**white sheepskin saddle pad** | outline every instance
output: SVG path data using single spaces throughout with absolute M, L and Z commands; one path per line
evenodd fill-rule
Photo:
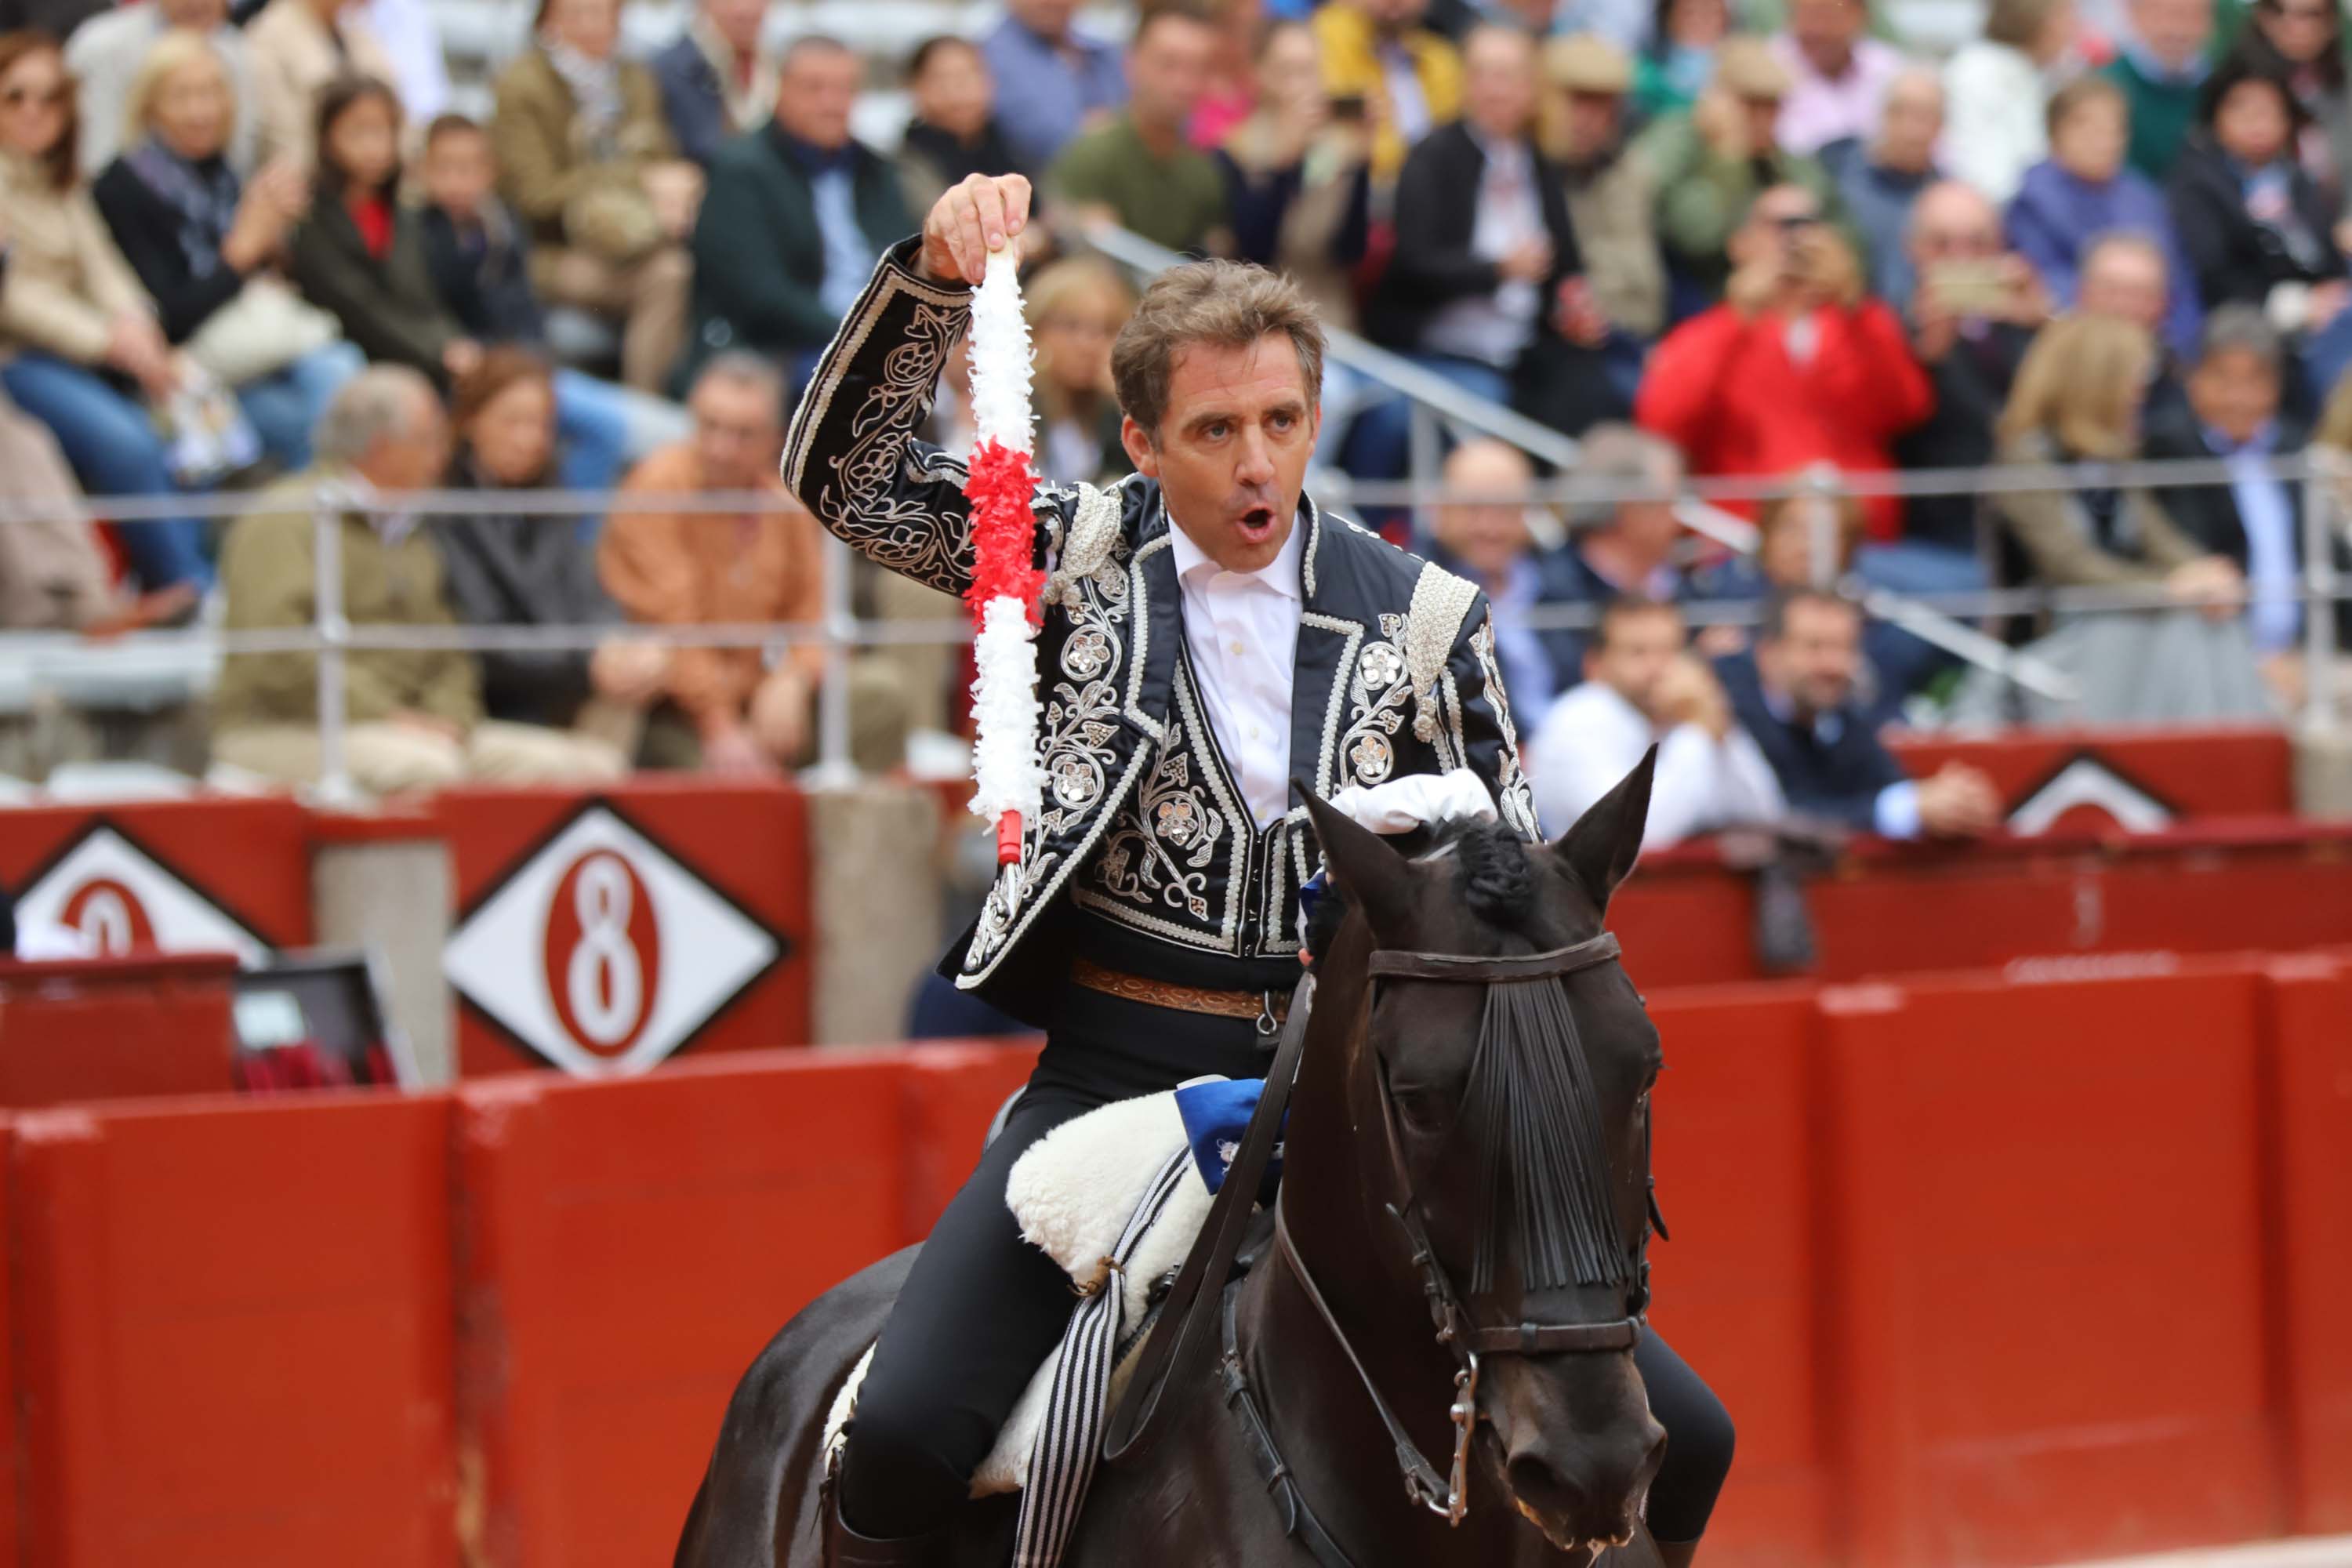
M 1010 1172 L 1006 1199 L 1027 1240 L 1045 1251 L 1068 1272 L 1076 1288 L 1088 1293 L 1103 1288 L 1111 1252 L 1161 1167 L 1187 1141 L 1172 1091 L 1108 1104 L 1063 1124 L 1022 1154 Z M 1188 1162 L 1183 1177 L 1118 1281 L 1122 1290 L 1121 1341 L 1135 1333 L 1153 1285 L 1181 1266 L 1208 1216 L 1212 1198 L 1195 1163 Z M 1050 1354 L 1033 1379 L 972 1481 L 973 1497 L 1019 1490 L 1023 1486 L 1051 1391 L 1055 1357 Z M 829 1412 L 824 1433 L 828 1452 L 837 1447 L 872 1358 L 871 1346 L 849 1374 Z M 1132 1348 L 1111 1378 L 1109 1404 L 1115 1407 L 1131 1372 Z

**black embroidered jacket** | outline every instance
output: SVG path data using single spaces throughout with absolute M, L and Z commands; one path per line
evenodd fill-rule
M 1108 492 L 1045 488 L 1037 498 L 1037 520 L 1055 574 L 1039 641 L 1045 799 L 1027 828 L 1021 859 L 941 965 L 960 984 L 1028 1016 L 1075 953 L 1162 979 L 1237 989 L 1286 986 L 1297 973 L 1296 892 L 1320 863 L 1302 804 L 1258 829 L 1213 740 L 1183 649 L 1180 591 L 1157 484 L 1135 475 Z M 1467 765 L 1488 783 L 1506 821 L 1529 839 L 1538 832 L 1497 667 L 1486 603 L 1473 585 L 1304 500 L 1297 525 L 1307 529 L 1291 717 L 1291 772 L 1327 796 L 1344 786 Z M 971 542 L 962 462 L 916 438 L 945 359 L 967 324 L 969 290 L 917 275 L 912 239 L 889 250 L 820 363 L 793 420 L 782 466 L 784 481 L 827 529 L 880 564 L 959 595 L 970 584 Z

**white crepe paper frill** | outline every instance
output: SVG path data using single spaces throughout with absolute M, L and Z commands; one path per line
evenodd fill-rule
M 1036 761 L 1036 735 L 1040 709 L 1036 689 L 1035 647 L 1025 605 L 1009 596 L 989 601 L 975 643 L 976 677 L 973 686 L 975 794 L 970 809 L 991 823 L 1008 811 L 1020 813 L 1024 822 L 1034 822 L 1040 805 L 1043 776 Z
M 1017 279 L 1018 263 L 1013 247 L 991 253 L 982 281 L 973 294 L 970 331 L 972 347 L 971 382 L 976 445 L 995 440 L 1012 451 L 1033 452 L 1032 369 L 1029 334 Z

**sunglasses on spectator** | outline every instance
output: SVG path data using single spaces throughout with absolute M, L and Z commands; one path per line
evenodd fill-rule
M 2294 5 L 2277 4 L 2270 7 L 2273 14 L 2284 19 L 2308 22 L 2325 23 L 2333 20 L 2332 9 L 2326 5 Z
M 13 87 L 0 93 L 0 104 L 13 110 L 35 103 L 42 107 L 60 107 L 68 100 L 68 89 L 60 82 L 45 89 L 24 86 Z
M 1767 221 L 1783 233 L 1796 233 L 1820 225 L 1824 221 L 1818 213 L 1781 213 L 1769 216 Z

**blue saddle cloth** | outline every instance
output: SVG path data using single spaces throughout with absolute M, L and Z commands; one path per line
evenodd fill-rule
M 1210 1194 L 1218 1192 L 1238 1152 L 1265 1085 L 1263 1079 L 1229 1079 L 1220 1078 L 1194 1080 L 1175 1089 L 1176 1103 L 1194 1163 Z M 1278 1139 L 1257 1194 L 1259 1204 L 1270 1203 L 1277 1187 L 1282 1166 L 1283 1146 Z

